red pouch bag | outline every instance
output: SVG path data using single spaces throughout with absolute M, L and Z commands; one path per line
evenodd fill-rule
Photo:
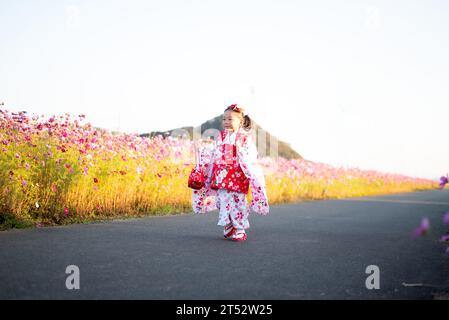
M 205 184 L 205 178 L 203 170 L 199 166 L 195 166 L 197 167 L 193 168 L 190 174 L 188 181 L 188 187 L 197 190 L 203 188 Z
M 198 190 L 204 187 L 205 183 L 205 177 L 203 168 L 199 165 L 198 156 L 198 152 L 195 144 L 195 155 L 196 165 L 192 170 L 189 176 L 188 181 L 188 187 L 193 189 Z

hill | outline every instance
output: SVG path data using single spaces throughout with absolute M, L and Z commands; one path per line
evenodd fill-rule
M 303 157 L 291 147 L 289 143 L 281 141 L 261 127 L 252 118 L 252 135 L 261 156 L 275 157 L 275 155 L 270 154 L 271 143 L 277 143 L 278 151 L 277 156 L 287 159 L 303 159 Z M 155 131 L 148 133 L 141 134 L 142 137 L 154 137 L 158 135 L 165 137 L 172 135 L 173 136 L 181 136 L 186 133 L 188 133 L 187 138 L 192 139 L 194 130 L 198 130 L 201 134 L 205 133 L 209 129 L 223 130 L 222 123 L 222 115 L 220 115 L 203 123 L 197 127 L 190 126 L 178 128 L 166 131 Z M 265 134 L 266 147 L 265 149 L 259 148 L 259 136 Z M 214 138 L 213 134 L 209 135 Z

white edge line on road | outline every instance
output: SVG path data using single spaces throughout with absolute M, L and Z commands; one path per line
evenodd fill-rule
M 443 205 L 448 206 L 449 202 L 443 202 L 429 201 L 409 200 L 398 200 L 378 199 L 338 199 L 336 200 L 347 201 L 353 201 L 372 202 L 384 202 L 397 203 L 416 204 L 436 205 Z

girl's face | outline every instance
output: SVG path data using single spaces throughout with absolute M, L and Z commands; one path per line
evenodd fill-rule
M 236 131 L 237 131 L 239 127 L 243 124 L 243 119 L 241 118 L 239 113 L 229 110 L 228 110 L 224 112 L 222 125 L 225 130 Z

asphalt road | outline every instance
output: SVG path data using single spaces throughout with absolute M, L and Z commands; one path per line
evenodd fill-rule
M 0 233 L 0 299 L 270 299 L 432 299 L 449 292 L 449 254 L 445 254 L 445 246 L 438 239 L 449 228 L 442 223 L 442 215 L 449 210 L 449 190 L 434 190 L 384 196 L 303 202 L 285 205 L 272 205 L 270 215 L 265 217 L 251 214 L 247 242 L 237 243 L 222 238 L 222 228 L 216 225 L 218 216 L 217 211 L 204 215 L 185 214 L 176 216 L 154 217 L 89 224 L 6 231 Z M 422 216 L 430 217 L 431 233 L 427 237 L 411 240 L 411 231 L 419 225 Z M 370 264 L 379 267 L 379 289 L 367 289 L 364 282 L 370 274 L 364 273 Z M 76 265 L 79 269 L 79 289 L 67 290 L 66 279 L 74 274 L 65 274 L 68 265 Z M 402 283 L 419 285 L 406 286 Z

